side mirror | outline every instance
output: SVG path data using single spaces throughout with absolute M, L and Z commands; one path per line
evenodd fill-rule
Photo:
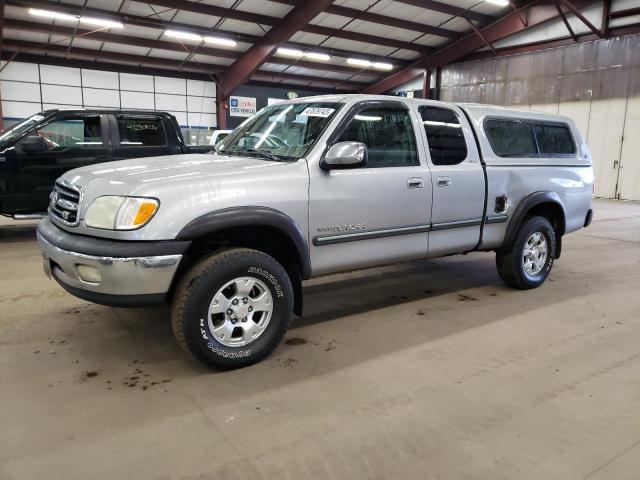
M 46 141 L 43 137 L 36 135 L 31 135 L 21 139 L 21 140 L 16 143 L 16 152 L 20 154 L 34 154 L 41 153 L 47 151 L 47 145 Z
M 367 162 L 367 148 L 364 143 L 352 141 L 346 141 L 337 143 L 331 146 L 324 156 L 321 166 L 324 170 L 355 168 L 365 166 Z

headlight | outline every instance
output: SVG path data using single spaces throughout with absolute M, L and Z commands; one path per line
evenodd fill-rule
M 102 196 L 94 200 L 89 206 L 85 215 L 85 224 L 89 227 L 102 229 L 119 230 L 131 230 L 139 228 L 146 224 L 153 217 L 159 206 L 159 200 L 152 198 L 116 196 Z

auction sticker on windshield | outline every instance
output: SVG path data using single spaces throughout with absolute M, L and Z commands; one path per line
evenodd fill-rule
M 307 107 L 304 111 L 300 113 L 301 116 L 320 117 L 328 117 L 336 110 L 332 108 L 310 107 Z

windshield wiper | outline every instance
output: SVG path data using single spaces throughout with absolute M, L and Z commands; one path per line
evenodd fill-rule
M 250 153 L 257 154 L 264 158 L 274 161 L 280 162 L 285 161 L 285 159 L 275 154 L 268 152 L 252 148 L 245 148 L 241 149 L 234 149 L 229 151 L 228 153 Z

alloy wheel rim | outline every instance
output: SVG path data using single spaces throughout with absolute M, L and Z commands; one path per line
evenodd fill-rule
M 267 286 L 259 279 L 252 277 L 239 277 L 228 282 L 219 289 L 213 297 L 208 309 L 208 326 L 211 334 L 220 344 L 231 347 L 239 347 L 248 345 L 258 339 L 265 331 L 272 317 L 273 311 L 273 297 Z
M 536 276 L 542 271 L 547 261 L 548 253 L 548 244 L 545 236 L 540 232 L 534 232 L 525 243 L 522 255 L 522 264 L 525 273 L 530 276 Z

